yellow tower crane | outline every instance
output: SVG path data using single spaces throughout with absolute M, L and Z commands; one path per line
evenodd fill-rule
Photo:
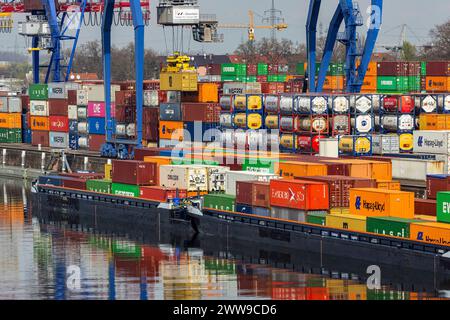
M 280 31 L 284 30 L 288 28 L 288 25 L 284 23 L 277 24 L 273 25 L 265 25 L 255 26 L 254 19 L 254 13 L 251 9 L 248 12 L 249 19 L 249 23 L 248 25 L 242 24 L 220 24 L 219 23 L 218 28 L 225 28 L 229 29 L 233 28 L 242 29 L 247 29 L 248 31 L 248 40 L 250 41 L 254 41 L 255 39 L 255 29 L 275 29 L 279 31 Z

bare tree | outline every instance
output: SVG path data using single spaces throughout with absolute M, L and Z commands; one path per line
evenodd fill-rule
M 441 25 L 437 25 L 435 28 L 430 31 L 431 43 L 425 48 L 431 48 L 424 51 L 424 57 L 430 60 L 450 60 L 450 19 L 447 22 Z

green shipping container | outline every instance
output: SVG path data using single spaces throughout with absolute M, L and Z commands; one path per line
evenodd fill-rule
M 421 64 L 421 76 L 426 76 L 427 74 L 427 62 L 422 61 Z
M 204 196 L 204 207 L 209 208 L 220 210 L 231 211 L 235 212 L 235 205 L 236 197 L 231 195 L 221 194 L 209 194 Z
M 273 160 L 275 159 L 263 158 L 252 158 L 246 157 L 243 164 L 243 170 L 245 171 L 249 171 L 265 173 L 275 173 L 275 167 L 278 161 Z
M 230 63 L 228 64 L 222 64 L 221 67 L 221 75 L 224 76 L 236 76 L 237 74 L 237 68 L 236 64 Z
M 308 213 L 307 216 L 307 223 L 319 225 L 325 226 L 326 222 L 326 213 Z
M 246 76 L 245 78 L 245 82 L 251 83 L 253 82 L 257 82 L 257 76 Z
M 245 64 L 237 64 L 235 65 L 236 67 L 236 74 L 237 76 L 241 76 L 246 77 L 247 73 L 247 65 Z
M 298 63 L 296 67 L 296 74 L 299 75 L 305 75 L 306 70 L 305 65 L 305 64 L 303 61 L 302 63 Z
M 267 78 L 267 82 L 279 82 L 279 78 L 278 75 L 268 75 Z
M 48 88 L 47 84 L 30 84 L 29 88 L 29 92 L 30 100 L 48 100 Z
M 263 76 L 268 75 L 268 64 L 260 63 L 258 63 L 257 68 L 257 75 Z
M 14 129 L 0 128 L 0 143 L 21 143 L 22 141 L 22 130 L 20 129 Z
M 397 83 L 397 77 L 393 76 L 381 76 L 377 77 L 377 91 L 384 92 L 393 92 L 397 91 L 398 86 Z
M 96 236 L 92 236 L 88 238 L 88 242 L 89 244 L 101 249 L 110 251 L 109 250 L 111 249 L 111 239 L 106 237 Z
M 399 218 L 393 217 L 367 217 L 366 224 L 366 232 L 405 238 L 410 238 L 410 224 L 413 222 L 420 222 L 420 220 L 408 219 Z
M 421 90 L 421 77 L 419 76 L 412 76 L 408 77 L 408 82 L 409 92 L 420 92 Z
M 450 223 L 450 192 L 438 192 L 437 195 L 437 221 L 440 222 L 446 223 Z
M 212 271 L 216 274 L 221 275 L 235 275 L 236 273 L 236 265 L 230 261 L 221 259 L 206 259 L 205 262 L 205 269 L 211 271 Z
M 335 76 L 343 76 L 345 71 L 344 68 L 344 64 L 342 63 L 334 63 L 330 65 L 330 75 Z
M 239 78 L 235 75 L 222 75 L 221 77 L 221 81 L 224 82 L 239 82 Z
M 112 252 L 113 254 L 132 258 L 141 258 L 142 254 L 141 251 L 141 246 L 140 246 L 128 241 L 123 241 L 113 240 L 112 245 Z
M 278 82 L 286 82 L 287 76 L 288 75 L 278 75 Z
M 111 192 L 111 186 L 112 184 L 111 180 L 105 180 L 94 179 L 90 180 L 87 180 L 86 185 L 88 191 L 92 191 L 97 192 L 110 194 Z
M 118 195 L 130 197 L 139 197 L 140 193 L 140 191 L 139 186 L 126 184 L 116 183 L 112 183 L 111 188 L 111 193 L 114 195 Z
M 407 292 L 396 291 L 384 290 L 367 290 L 367 300 L 409 300 L 411 295 Z

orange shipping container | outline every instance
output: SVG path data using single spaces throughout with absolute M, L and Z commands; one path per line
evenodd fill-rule
M 376 79 L 377 73 L 377 63 L 376 61 L 372 61 L 370 62 L 369 62 L 366 74 L 366 77 L 370 76 L 371 77 L 375 77 Z M 356 63 L 356 67 L 359 67 L 360 63 L 360 61 L 357 61 Z
M 449 81 L 450 77 L 437 77 L 429 76 L 425 78 L 426 84 L 425 88 L 427 92 L 446 92 L 450 89 L 449 86 Z
M 279 162 L 279 169 L 278 174 L 284 178 L 289 178 L 293 179 L 294 177 L 311 176 L 323 176 L 327 175 L 327 166 L 324 164 L 291 161 L 289 162 Z
M 144 162 L 151 162 L 156 163 L 160 165 L 170 165 L 171 163 L 171 159 L 170 157 L 158 156 L 145 156 L 144 158 Z
M 419 117 L 419 126 L 420 130 L 436 130 L 437 128 L 438 115 L 436 114 L 421 114 Z
M 160 121 L 159 124 L 159 135 L 160 139 L 168 139 L 182 141 L 183 139 L 183 130 L 184 132 L 183 122 L 179 121 Z
M 0 113 L 0 128 L 13 129 L 20 129 L 21 127 L 21 114 L 19 113 Z
M 31 118 L 30 116 L 31 128 L 32 130 L 47 131 L 49 131 L 49 117 L 32 116 Z
M 399 181 L 387 180 L 377 180 L 377 189 L 381 189 L 392 190 L 400 191 L 401 189 L 401 185 Z
M 300 180 L 278 179 L 280 180 L 275 179 L 270 181 L 270 202 L 271 206 L 303 210 L 307 211 L 310 210 L 329 210 L 329 194 L 328 185 L 324 183 Z
M 199 88 L 198 94 L 199 100 L 199 102 L 204 103 L 218 103 L 219 98 L 218 93 L 218 85 L 214 83 L 200 83 L 198 84 Z
M 377 88 L 377 77 L 375 76 L 370 76 L 366 75 L 366 76 L 364 79 L 361 89 L 362 92 L 369 92 L 371 93 L 376 92 Z
M 450 246 L 450 224 L 433 222 L 428 222 L 424 223 L 411 223 L 410 228 L 410 236 L 411 240 L 419 241 L 429 243 L 435 244 L 439 245 Z
M 354 159 L 335 159 L 337 160 L 327 161 L 327 160 L 323 162 L 334 162 L 348 164 L 350 165 L 350 169 L 349 176 L 351 177 L 372 179 L 372 168 L 371 163 L 370 161 Z
M 380 180 L 392 180 L 392 165 L 390 162 L 378 161 L 370 161 L 371 169 L 371 179 Z
M 355 215 L 372 216 L 385 216 L 405 218 L 410 219 L 414 219 L 414 193 L 391 190 L 364 188 L 357 188 L 353 189 L 350 189 L 350 213 Z
M 323 89 L 328 90 L 343 90 L 344 88 L 344 76 L 326 76 L 324 84 Z

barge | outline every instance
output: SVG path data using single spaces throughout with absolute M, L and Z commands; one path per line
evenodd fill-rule
M 40 185 L 35 183 L 32 188 L 36 199 L 37 213 L 47 215 L 48 207 L 56 209 L 54 214 L 64 215 L 66 220 L 74 224 L 83 224 L 83 221 L 89 220 L 94 229 L 97 221 L 120 223 L 131 225 L 149 225 L 148 231 L 155 235 L 156 239 L 161 238 L 165 232 L 176 230 L 185 234 L 198 234 L 202 237 L 213 237 L 217 243 L 227 244 L 231 242 L 266 248 L 273 247 L 294 251 L 348 259 L 360 262 L 363 268 L 372 265 L 397 267 L 406 272 L 410 270 L 425 272 L 446 277 L 450 275 L 450 247 L 443 245 L 425 243 L 404 238 L 340 229 L 336 229 L 324 226 L 260 216 L 206 208 L 196 207 L 197 199 L 192 200 L 188 205 L 181 203 L 162 203 L 141 199 L 48 185 Z

